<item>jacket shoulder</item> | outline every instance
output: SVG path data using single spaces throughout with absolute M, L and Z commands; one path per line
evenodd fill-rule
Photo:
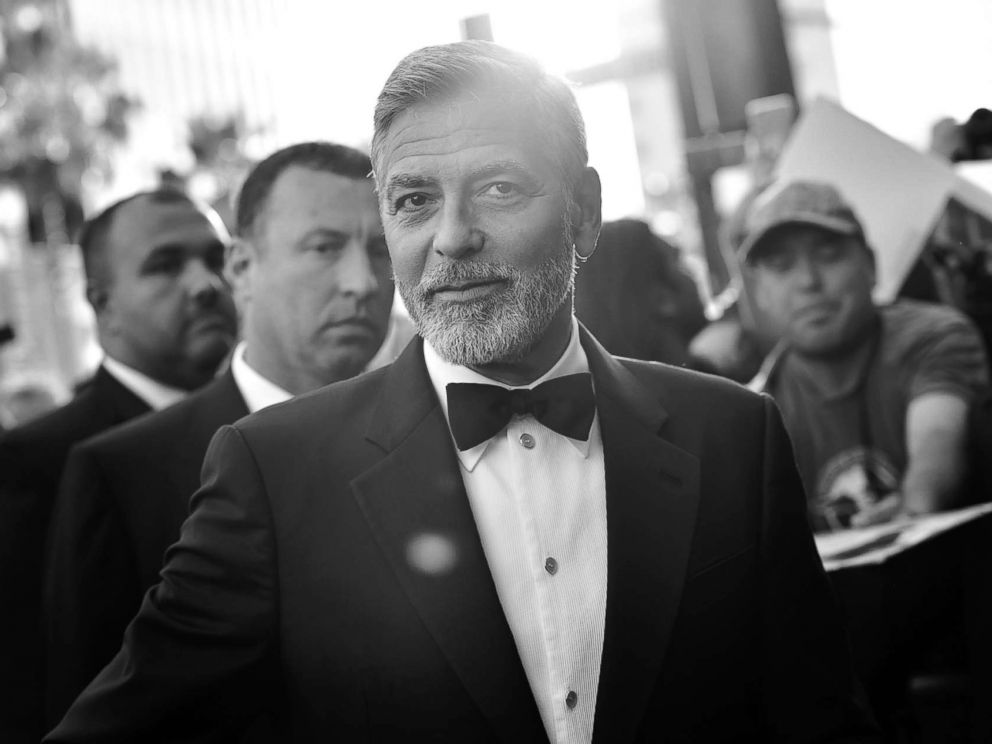
M 50 460 L 54 462 L 61 461 L 65 453 L 72 444 L 87 437 L 101 428 L 97 420 L 99 416 L 99 401 L 95 400 L 89 391 L 84 391 L 70 402 L 33 421 L 5 432 L 0 438 L 0 456 L 22 459 L 20 463 Z
M 232 423 L 247 413 L 247 409 L 233 381 L 220 378 L 178 402 L 161 410 L 147 413 L 96 434 L 78 445 L 73 450 L 101 458 L 161 458 L 163 445 L 170 449 L 185 447 L 204 447 L 219 426 Z
M 192 410 L 189 400 L 184 400 L 160 411 L 148 412 L 128 421 L 88 437 L 74 447 L 74 451 L 103 455 L 144 451 L 152 442 L 161 441 L 163 437 L 180 434 L 188 425 Z
M 327 427 L 338 428 L 349 423 L 352 427 L 357 420 L 367 420 L 375 406 L 390 366 L 386 366 L 347 380 L 336 382 L 311 392 L 302 394 L 287 401 L 248 415 L 233 425 L 249 438 L 271 431 L 286 433 L 294 431 L 308 432 Z
M 767 394 L 756 392 L 737 382 L 721 376 L 658 362 L 637 360 L 617 356 L 617 360 L 644 384 L 650 388 L 659 388 L 672 396 L 689 395 L 693 400 L 700 396 L 714 397 L 720 400 L 743 405 L 755 405 L 768 398 Z

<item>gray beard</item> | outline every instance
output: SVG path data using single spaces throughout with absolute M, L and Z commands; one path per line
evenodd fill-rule
M 535 272 L 526 274 L 506 264 L 474 262 L 453 262 L 436 266 L 415 285 L 397 280 L 398 290 L 421 336 L 449 363 L 464 366 L 481 366 L 497 362 L 511 363 L 522 359 L 541 338 L 554 316 L 572 293 L 575 269 L 571 242 L 566 242 L 560 252 L 540 264 Z M 432 290 L 453 281 L 462 282 L 473 280 L 501 280 L 504 286 L 475 301 L 454 303 L 438 302 Z

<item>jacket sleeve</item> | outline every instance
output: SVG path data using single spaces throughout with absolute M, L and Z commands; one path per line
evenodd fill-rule
M 232 427 L 223 427 L 214 438 L 206 455 L 201 486 L 191 501 L 191 515 L 183 525 L 179 541 L 167 551 L 161 582 L 146 594 L 138 614 L 127 628 L 120 651 L 86 688 L 45 742 L 114 742 L 220 741 L 243 729 L 272 695 L 265 687 L 274 683 L 273 675 L 266 672 L 273 646 L 277 608 L 275 550 L 267 495 L 252 456 L 240 433 Z
M 120 647 L 123 634 L 141 599 L 135 560 L 111 484 L 96 455 L 86 445 L 72 449 L 54 510 L 49 533 L 44 598 L 44 622 L 46 633 L 46 720 L 49 726 L 56 724 L 78 694 L 114 656 Z
M 765 395 L 763 486 L 764 490 L 760 556 L 762 596 L 762 623 L 767 662 L 763 690 L 772 725 L 776 730 L 776 740 L 791 742 L 839 742 L 876 741 L 877 731 L 854 674 L 846 635 L 807 520 L 805 494 L 794 459 L 792 447 L 776 405 Z
M 0 742 L 36 742 L 42 731 L 42 686 L 43 645 L 40 627 L 42 567 L 46 523 L 49 515 L 50 503 L 34 467 L 38 448 L 13 442 L 14 437 L 9 434 L 0 438 Z

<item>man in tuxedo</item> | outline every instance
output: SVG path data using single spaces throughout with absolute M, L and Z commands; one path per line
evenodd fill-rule
M 367 155 L 351 148 L 320 141 L 284 147 L 258 164 L 245 179 L 236 207 L 237 232 L 227 260 L 228 275 L 243 319 L 243 337 L 226 372 L 194 395 L 162 412 L 146 416 L 84 442 L 72 450 L 53 517 L 45 602 L 48 636 L 47 715 L 54 726 L 75 697 L 119 649 L 125 627 L 139 608 L 144 591 L 157 582 L 165 550 L 177 539 L 188 510 L 188 497 L 197 489 L 204 452 L 217 429 L 261 408 L 363 371 L 382 344 L 389 320 L 394 288 Z
M 201 484 L 179 542 L 170 549 L 160 584 L 147 595 L 120 652 L 76 701 L 48 742 L 147 741 L 207 737 L 239 723 L 231 706 L 218 707 L 211 728 L 185 729 L 185 710 L 211 693 L 236 691 L 246 716 L 260 698 L 274 699 L 283 741 L 586 742 L 870 741 L 871 728 L 857 702 L 845 644 L 805 516 L 804 497 L 779 415 L 771 402 L 732 383 L 655 363 L 620 360 L 609 355 L 572 317 L 573 262 L 594 250 L 601 221 L 599 177 L 587 164 L 582 120 L 571 91 L 528 58 L 483 41 L 419 49 L 398 64 L 378 98 L 372 152 L 380 206 L 395 279 L 420 334 L 393 365 L 293 400 L 221 429 L 208 450 Z
M 0 737 L 5 742 L 36 741 L 42 735 L 40 634 L 41 570 L 46 531 L 66 456 L 72 444 L 151 410 L 166 407 L 210 380 L 234 343 L 237 317 L 221 272 L 228 235 L 218 217 L 177 191 L 143 191 L 115 203 L 86 222 L 79 237 L 87 281 L 86 294 L 95 312 L 98 339 L 105 356 L 93 378 L 83 385 L 71 402 L 41 418 L 5 433 L 0 441 L 0 591 L 5 608 L 0 621 Z

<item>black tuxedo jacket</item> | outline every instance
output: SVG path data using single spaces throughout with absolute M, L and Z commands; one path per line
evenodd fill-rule
M 207 454 L 202 482 L 178 543 L 169 550 L 161 583 L 147 595 L 118 655 L 80 696 L 48 742 L 211 740 L 265 698 L 277 700 L 283 741 L 539 742 L 547 739 L 482 550 L 444 415 L 430 384 L 417 339 L 393 365 L 259 413 L 219 432 Z M 582 339 L 593 373 L 604 449 L 608 522 L 608 580 L 605 636 L 593 740 L 599 742 L 845 741 L 872 734 L 857 701 L 846 647 L 805 516 L 805 499 L 780 417 L 770 400 L 728 382 L 658 364 L 613 359 L 584 331 Z M 201 697 L 238 689 L 242 707 L 218 706 L 213 729 L 185 730 L 183 709 Z M 437 574 L 408 559 L 408 548 L 426 534 L 450 544 L 457 560 Z
M 42 573 L 45 539 L 52 507 L 67 454 L 73 444 L 148 411 L 150 407 L 101 367 L 92 380 L 85 385 L 70 403 L 35 421 L 7 432 L 0 439 L 0 613 L 0 741 L 13 743 L 38 741 L 42 733 L 42 637 L 40 626 Z
M 181 525 L 188 515 L 189 498 L 199 486 L 202 461 L 210 441 L 219 428 L 248 414 L 248 409 L 229 370 L 208 385 L 173 406 L 102 433 L 72 448 L 51 520 L 44 603 L 47 638 L 46 718 L 54 726 L 85 685 L 111 660 L 120 647 L 125 628 L 139 608 L 144 592 L 158 581 L 166 549 L 178 539 Z

